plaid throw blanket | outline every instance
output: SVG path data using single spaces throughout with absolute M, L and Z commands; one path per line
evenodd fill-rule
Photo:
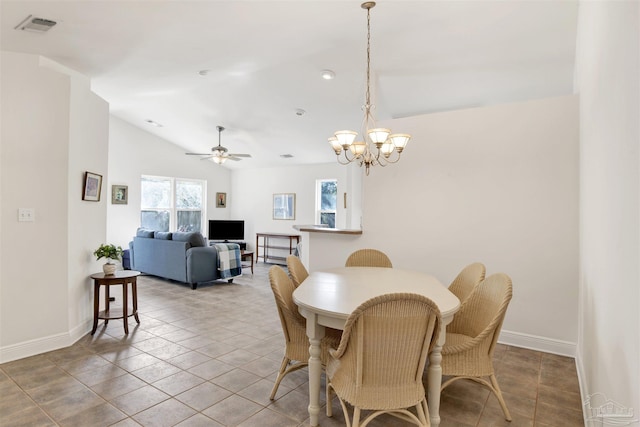
M 225 279 L 234 277 L 242 274 L 241 267 L 240 246 L 235 243 L 216 243 L 214 245 L 218 253 L 218 267 L 220 278 Z

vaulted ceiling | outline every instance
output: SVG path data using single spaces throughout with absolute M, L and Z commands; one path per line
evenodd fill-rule
M 241 1 L 54 1 L 1 1 L 1 50 L 43 55 L 91 78 L 93 91 L 109 102 L 112 114 L 192 152 L 207 152 L 218 143 L 217 124 L 226 127 L 221 143 L 235 153 L 250 153 L 252 157 L 236 162 L 226 162 L 224 167 L 245 168 L 334 161 L 335 155 L 326 141 L 338 129 L 360 130 L 365 88 L 366 45 L 366 12 L 357 1 Z M 375 114 L 378 120 L 572 94 L 573 88 L 578 1 L 425 1 L 381 0 L 371 11 L 371 59 Z M 30 15 L 58 22 L 45 34 L 16 30 L 16 25 Z M 320 73 L 326 68 L 335 72 L 335 80 L 323 80 Z M 147 119 L 160 123 L 162 127 L 150 126 Z M 279 157 L 291 153 L 292 159 Z

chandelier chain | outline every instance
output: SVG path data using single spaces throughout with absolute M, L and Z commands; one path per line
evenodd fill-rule
M 367 9 L 367 48 L 366 53 L 367 59 L 366 82 L 366 97 L 365 101 L 366 105 L 365 104 L 367 111 L 371 105 L 370 98 L 370 38 L 371 40 L 370 31 L 370 9 Z

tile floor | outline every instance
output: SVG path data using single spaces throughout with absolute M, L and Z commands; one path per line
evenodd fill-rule
M 0 365 L 0 425 L 4 427 L 23 426 L 227 426 L 292 427 L 308 425 L 308 392 L 306 368 L 285 376 L 274 402 L 268 399 L 282 357 L 283 345 L 282 332 L 268 280 L 268 264 L 259 263 L 254 274 L 237 278 L 233 284 L 220 283 L 200 285 L 195 292 L 185 285 L 146 276 L 138 279 L 140 326 L 130 317 L 130 335 L 124 335 L 121 320 L 111 320 L 107 326 L 99 325 L 95 336 L 87 335 L 70 347 Z M 574 359 L 501 345 L 494 354 L 497 376 L 513 418 L 511 424 L 505 421 L 496 399 L 486 390 L 473 382 L 458 382 L 444 390 L 441 405 L 442 427 L 501 426 L 524 427 L 562 427 L 583 426 L 579 389 Z M 323 427 L 345 425 L 341 410 L 336 403 L 333 418 L 326 418 L 322 412 L 320 422 Z M 372 427 L 406 425 L 393 417 L 383 416 L 370 423 Z

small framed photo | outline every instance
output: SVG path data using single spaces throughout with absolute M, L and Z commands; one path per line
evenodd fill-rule
M 97 174 L 86 171 L 84 176 L 84 180 L 83 193 L 82 200 L 91 201 L 100 201 L 102 179 L 102 175 Z
M 226 193 L 218 192 L 216 194 L 216 207 L 219 208 L 226 208 Z
M 295 193 L 282 193 L 278 194 L 273 194 L 273 220 L 295 220 Z
M 124 185 L 112 185 L 112 204 L 128 204 L 128 186 Z

